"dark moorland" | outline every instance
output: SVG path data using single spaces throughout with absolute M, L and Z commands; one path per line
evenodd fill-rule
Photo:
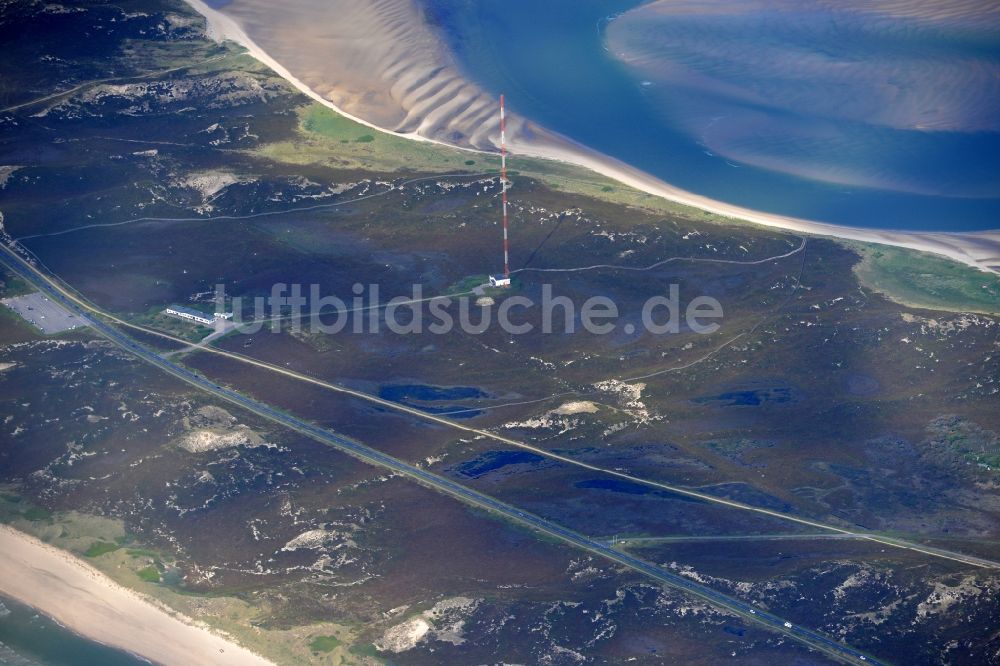
M 857 282 L 857 252 L 834 241 L 715 221 L 695 212 L 659 212 L 576 194 L 515 174 L 511 194 L 514 288 L 491 298 L 541 297 L 544 284 L 578 304 L 597 294 L 617 302 L 621 317 L 613 334 L 543 334 L 537 306 L 518 315 L 536 331 L 398 335 L 386 330 L 327 335 L 281 323 L 260 333 L 226 335 L 212 345 L 417 410 L 407 412 L 143 333 L 134 337 L 216 382 L 595 539 L 614 541 L 625 551 L 896 664 L 989 663 L 997 658 L 1000 575 L 991 569 L 825 530 L 614 476 L 608 470 L 836 527 L 874 533 L 969 556 L 1000 560 L 999 320 L 995 315 L 925 311 L 898 305 Z M 693 597 L 348 456 L 197 391 L 126 354 L 87 328 L 45 337 L 5 308 L 0 310 L 0 518 L 81 555 L 123 582 L 226 630 L 262 654 L 284 663 L 661 663 L 826 663 L 827 657 Z M 280 159 L 267 145 L 315 140 L 300 119 L 309 101 L 236 47 L 207 40 L 201 19 L 180 3 L 146 0 L 126 3 L 5 4 L 0 15 L 0 208 L 5 235 L 95 306 L 128 321 L 196 341 L 206 332 L 160 314 L 172 302 L 209 309 L 215 284 L 250 304 L 277 283 L 312 285 L 347 300 L 355 283 L 379 285 L 383 302 L 420 284 L 425 296 L 461 292 L 498 267 L 500 183 L 491 161 L 476 155 L 459 175 L 415 164 L 412 171 L 336 165 L 337 149 L 381 151 L 382 135 L 332 141 L 327 161 Z M 644 301 L 679 284 L 682 303 L 700 294 L 717 298 L 726 312 L 716 333 L 644 334 L 639 317 Z M 575 269 L 603 264 L 641 268 L 675 257 L 651 270 Z M 3 297 L 30 290 L 7 274 Z

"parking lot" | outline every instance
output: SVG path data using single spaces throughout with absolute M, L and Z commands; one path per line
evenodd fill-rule
M 68 311 L 39 292 L 0 300 L 1 303 L 18 314 L 24 319 L 46 334 L 52 334 L 88 325 L 87 320 Z

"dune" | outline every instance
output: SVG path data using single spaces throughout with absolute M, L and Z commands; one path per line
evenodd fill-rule
M 496 151 L 499 143 L 496 95 L 463 78 L 455 61 L 413 0 L 377 0 L 361 3 L 350 0 L 298 0 L 275 4 L 262 0 L 235 0 L 216 11 L 200 0 L 186 0 L 208 20 L 209 31 L 215 38 L 234 40 L 309 97 L 370 128 L 421 141 L 428 141 L 476 151 Z M 729 218 L 797 232 L 893 245 L 942 255 L 985 271 L 1000 272 L 1000 231 L 949 233 L 892 231 L 841 226 L 756 211 L 718 201 L 677 188 L 627 164 L 597 152 L 515 114 L 508 116 L 508 147 L 513 154 L 544 158 L 584 167 L 643 192 Z M 901 12 L 897 2 L 891 9 Z
M 140 656 L 155 663 L 182 666 L 237 664 L 243 666 L 269 666 L 271 662 L 209 630 L 191 623 L 138 594 L 119 585 L 96 569 L 71 555 L 6 525 L 0 525 L 0 592 L 37 609 L 77 633 L 90 639 Z

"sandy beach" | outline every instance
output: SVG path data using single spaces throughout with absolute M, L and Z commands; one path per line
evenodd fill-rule
M 186 1 L 206 18 L 213 38 L 234 40 L 309 97 L 370 128 L 421 141 L 428 141 L 475 151 L 496 150 L 499 140 L 494 96 L 462 78 L 457 67 L 411 0 L 377 0 L 368 4 L 342 0 L 301 0 L 277 5 L 259 0 L 235 0 L 219 12 L 199 0 Z M 893 245 L 943 255 L 982 270 L 1000 272 L 1000 231 L 959 233 L 891 231 L 840 226 L 756 211 L 720 202 L 683 190 L 512 114 L 508 120 L 508 143 L 512 153 L 550 159 L 587 168 L 643 192 L 729 218 L 803 233 Z
M 167 610 L 118 584 L 93 567 L 67 553 L 6 525 L 0 525 L 0 592 L 37 609 L 79 634 L 98 642 L 127 651 L 159 664 L 184 666 L 230 664 L 266 666 L 271 662 L 208 630 L 183 621 Z

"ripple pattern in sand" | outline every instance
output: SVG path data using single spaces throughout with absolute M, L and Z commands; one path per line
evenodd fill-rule
M 494 148 L 497 140 L 497 102 L 493 95 L 462 78 L 454 61 L 415 4 L 407 0 L 373 0 L 365 3 L 352 0 L 297 0 L 293 3 L 275 3 L 262 0 L 235 0 L 220 10 L 237 21 L 246 34 L 306 85 L 348 113 L 401 133 L 412 133 L 457 145 L 484 149 Z M 515 115 L 508 122 L 511 135 L 524 128 L 524 121 Z

